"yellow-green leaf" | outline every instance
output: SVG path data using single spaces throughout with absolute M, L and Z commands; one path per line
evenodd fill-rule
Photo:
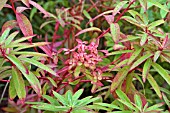
M 163 78 L 164 78 L 166 82 L 170 85 L 170 76 L 165 69 L 164 69 L 158 64 L 154 62 L 153 61 L 152 66 Z
M 152 61 L 150 58 L 148 59 L 147 59 L 144 65 L 142 73 L 143 82 L 145 82 L 150 69 L 150 68 Z
M 129 66 L 126 66 L 120 70 L 119 71 L 114 78 L 111 85 L 111 92 L 113 92 L 120 84 L 125 78 L 127 75 L 129 71 Z
M 18 94 L 19 99 L 24 100 L 26 96 L 25 84 L 21 74 L 18 70 L 13 67 L 12 68 L 12 77 L 14 81 L 14 86 L 16 90 L 17 96 Z
M 120 33 L 120 28 L 118 24 L 116 23 L 111 23 L 110 25 L 110 29 L 113 41 L 116 43 L 119 41 Z
M 156 93 L 159 97 L 159 98 L 163 98 L 162 97 L 161 93 L 160 88 L 152 76 L 152 75 L 148 73 L 147 79 L 152 87 L 155 91 Z
M 21 58 L 21 60 L 27 62 L 36 66 L 54 75 L 57 76 L 56 71 L 55 73 L 52 69 L 45 65 L 33 59 L 25 58 Z
M 150 53 L 148 53 L 146 54 L 138 59 L 138 60 L 134 62 L 130 69 L 131 70 L 135 68 L 146 60 L 153 55 Z

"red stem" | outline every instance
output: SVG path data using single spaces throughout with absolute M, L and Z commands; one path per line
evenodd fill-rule
M 10 0 L 11 4 L 12 4 L 12 8 L 15 14 L 16 14 L 16 12 L 13 0 Z
M 124 14 L 125 13 L 127 12 L 130 7 L 136 0 L 133 0 L 133 1 L 129 3 L 128 7 L 125 9 L 124 10 L 118 17 L 115 22 L 116 23 L 119 21 Z M 101 34 L 98 38 L 99 39 L 104 36 L 107 32 L 110 32 L 110 28 L 109 28 Z

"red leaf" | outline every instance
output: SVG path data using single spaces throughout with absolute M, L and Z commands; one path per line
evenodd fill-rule
M 12 29 L 17 26 L 17 21 L 15 20 L 9 20 L 11 21 L 7 21 L 2 27 L 2 31 L 0 32 L 4 32 L 6 28 L 8 28 Z
M 49 17 L 49 13 L 40 6 L 40 5 L 33 1 L 29 0 L 29 3 L 35 7 L 39 10 L 41 11 L 39 12 L 41 12 L 46 16 L 44 17 Z
M 46 46 L 39 46 L 39 48 L 40 48 L 50 57 L 52 57 L 52 53 L 48 47 Z
M 26 16 L 20 13 L 16 13 L 16 16 L 18 24 L 21 30 L 25 37 L 26 36 L 32 36 L 33 35 L 33 31 L 32 26 L 30 22 Z

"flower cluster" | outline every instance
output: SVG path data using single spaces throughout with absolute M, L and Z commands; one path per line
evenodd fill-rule
M 65 54 L 69 54 L 70 52 L 72 54 L 71 58 L 66 61 L 65 64 L 68 65 L 69 65 L 69 69 L 71 69 L 77 66 L 79 66 L 83 65 L 88 69 L 90 69 L 92 76 L 93 74 L 94 79 L 102 80 L 101 79 L 103 78 L 101 77 L 102 71 L 97 66 L 98 62 L 102 61 L 101 57 L 98 53 L 97 47 L 99 46 L 96 43 L 92 42 L 88 45 L 87 46 L 88 42 L 87 41 L 83 41 L 83 43 L 80 39 L 76 39 L 77 43 L 78 42 L 77 46 L 70 50 L 66 49 L 63 50 L 66 51 Z

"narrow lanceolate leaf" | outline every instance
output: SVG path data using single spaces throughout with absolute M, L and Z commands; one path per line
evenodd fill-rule
M 112 38 L 116 44 L 117 43 L 118 43 L 120 35 L 120 28 L 118 24 L 116 23 L 111 23 L 110 28 L 111 33 L 112 37 Z
M 148 25 L 148 30 L 150 30 L 164 23 L 165 22 L 162 18 L 161 20 L 158 20 L 153 22 Z
M 142 101 L 139 95 L 135 94 L 134 98 L 135 102 L 135 105 L 140 109 L 142 109 Z
M 42 13 L 46 16 L 44 17 L 49 17 L 50 16 L 48 12 L 41 7 L 40 5 L 35 2 L 31 0 L 29 0 L 29 3 L 35 7 Z
M 77 77 L 78 77 L 81 71 L 81 66 L 77 66 L 74 71 L 74 76 Z
M 140 43 L 141 47 L 142 46 L 146 43 L 147 39 L 147 36 L 149 36 L 145 33 L 144 33 L 141 38 Z
M 162 97 L 161 93 L 160 88 L 152 76 L 152 75 L 148 73 L 147 79 L 156 93 L 159 97 L 159 98 L 163 98 Z
M 26 93 L 24 81 L 20 72 L 18 71 L 16 71 L 18 70 L 13 67 L 12 70 L 12 77 L 14 81 L 14 86 L 16 90 L 17 96 L 18 94 L 19 99 L 24 100 L 26 96 Z
M 150 53 L 148 53 L 146 54 L 133 63 L 133 64 L 130 69 L 131 70 L 135 68 L 146 60 L 153 55 Z
M 75 36 L 77 36 L 84 33 L 91 31 L 97 31 L 101 32 L 101 30 L 99 28 L 95 27 L 90 27 L 92 28 L 87 28 L 77 33 Z
M 36 66 L 52 74 L 56 76 L 57 75 L 56 72 L 55 73 L 52 69 L 45 65 L 33 59 L 25 58 L 21 58 L 22 61 L 27 62 Z
M 64 111 L 70 110 L 69 109 L 69 107 L 65 106 L 57 106 L 50 104 L 44 103 L 40 103 L 42 104 L 36 105 L 31 106 L 31 107 L 42 110 L 52 111 L 56 112 L 61 111 L 59 112 Z
M 111 87 L 111 92 L 113 92 L 120 84 L 125 78 L 127 75 L 129 71 L 129 66 L 126 66 L 120 70 L 116 75 L 112 82 Z
M 166 10 L 164 11 L 169 12 L 168 8 L 164 6 L 155 0 L 146 0 L 149 2 L 163 10 Z
M 165 102 L 168 106 L 170 109 L 170 102 L 167 97 L 164 93 L 162 93 L 163 97 L 163 98 Z
M 53 92 L 54 95 L 58 100 L 59 101 L 65 106 L 68 105 L 68 100 L 61 95 L 54 91 Z
M 8 0 L 1 0 L 0 3 L 0 12 L 5 5 L 7 1 Z
M 130 23 L 142 28 L 145 26 L 141 25 L 140 24 L 139 22 L 138 22 L 133 18 L 129 16 L 124 16 L 120 19 L 123 19 Z
M 20 55 L 21 55 L 25 56 L 23 55 L 28 56 L 26 55 L 31 56 L 40 56 L 47 57 L 47 55 L 42 53 L 34 52 L 21 51 L 17 52 L 13 51 L 9 54 Z
M 130 103 L 131 101 L 130 100 L 124 92 L 118 89 L 117 91 L 116 89 L 116 93 L 121 100 L 125 101 Z
M 119 14 L 119 12 L 122 8 L 128 1 L 122 1 L 121 3 L 120 1 L 114 9 L 112 15 L 115 16 L 118 12 Z
M 6 56 L 12 63 L 16 65 L 16 66 L 22 73 L 31 85 L 32 87 L 39 96 L 41 96 L 42 91 L 41 90 L 41 86 L 38 79 L 36 77 L 33 73 L 25 68 L 22 63 L 16 56 L 12 55 L 7 55 L 9 56 Z
M 9 98 L 12 100 L 16 97 L 17 93 L 16 94 L 16 90 L 14 86 L 14 82 L 15 82 L 13 78 L 13 76 L 10 80 L 9 89 Z
M 156 62 L 159 57 L 161 53 L 161 51 L 156 51 L 158 52 L 155 52 L 154 56 L 154 60 L 152 61 Z
M 12 29 L 17 26 L 17 21 L 15 20 L 11 20 L 6 22 L 5 23 L 2 27 L 2 32 L 3 32 L 8 28 Z
M 155 70 L 164 78 L 166 82 L 170 85 L 170 77 L 166 70 L 162 68 L 159 64 L 153 62 L 152 65 Z
M 145 82 L 150 69 L 150 68 L 152 61 L 150 58 L 148 59 L 147 59 L 145 63 L 143 68 L 142 75 L 143 82 Z
M 8 36 L 5 42 L 5 46 L 8 45 L 9 45 L 19 32 L 20 31 L 16 31 L 14 32 Z
M 32 26 L 30 22 L 26 16 L 20 13 L 17 13 L 16 16 L 18 24 L 21 30 L 25 37 L 26 36 L 32 36 L 33 35 L 33 31 Z
M 28 7 L 30 7 L 29 0 L 20 0 Z
M 109 55 L 115 55 L 120 54 L 133 52 L 133 50 L 119 50 L 121 51 L 116 51 L 106 54 Z
M 139 0 L 140 4 L 144 9 L 145 13 L 147 9 L 147 0 Z
M 136 49 L 133 53 L 128 61 L 127 65 L 130 65 L 136 58 L 141 52 L 142 50 L 142 48 L 136 48 Z
M 10 30 L 8 27 L 3 33 L 0 38 L 0 43 L 1 45 L 4 41 L 5 43 L 5 40 L 9 34 Z

